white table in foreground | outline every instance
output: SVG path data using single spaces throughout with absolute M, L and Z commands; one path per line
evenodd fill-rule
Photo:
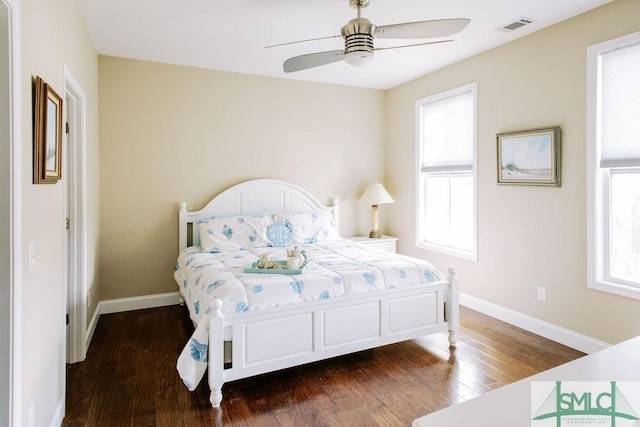
M 640 381 L 640 336 L 632 339 L 516 382 L 462 403 L 441 410 L 417 419 L 413 422 L 412 427 L 460 427 L 464 426 L 483 427 L 523 427 L 536 426 L 532 423 L 531 394 L 531 382 L 539 381 Z M 638 402 L 630 402 L 637 408 Z

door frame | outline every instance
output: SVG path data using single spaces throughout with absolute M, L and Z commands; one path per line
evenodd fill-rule
M 69 324 L 67 340 L 67 363 L 74 363 L 82 361 L 86 358 L 87 293 L 86 288 L 87 275 L 86 268 L 86 127 L 86 95 L 67 67 L 65 65 L 64 72 L 66 121 L 69 125 L 69 133 L 66 138 L 67 144 L 65 199 L 65 206 L 69 220 L 69 229 L 66 239 L 68 259 L 66 265 L 66 272 L 67 296 L 66 301 L 69 318 Z
M 7 9 L 8 13 L 9 43 L 9 56 L 10 126 L 9 130 L 10 140 L 9 168 L 10 172 L 10 210 L 9 214 L 10 226 L 9 248 L 10 264 L 9 292 L 11 296 L 9 300 L 9 322 L 10 326 L 9 349 L 9 408 L 8 421 L 9 425 L 22 425 L 22 294 L 22 146 L 22 98 L 23 100 L 21 73 L 21 0 L 0 0 Z

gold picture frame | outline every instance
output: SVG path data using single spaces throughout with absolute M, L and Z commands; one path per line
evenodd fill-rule
M 62 178 L 62 149 L 63 101 L 53 88 L 39 77 L 35 77 L 33 85 L 34 107 L 33 116 L 33 184 L 55 184 Z
M 497 134 L 497 162 L 498 184 L 549 186 L 561 187 L 561 173 L 560 126 L 546 128 Z

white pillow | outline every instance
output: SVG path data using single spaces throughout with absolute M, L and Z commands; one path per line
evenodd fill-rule
M 209 252 L 218 252 L 240 250 L 245 250 L 258 247 L 264 247 L 269 246 L 269 242 L 267 238 L 267 228 L 274 223 L 272 216 L 242 216 L 233 216 L 213 218 L 197 223 L 200 230 L 200 244 L 203 250 Z
M 312 213 L 300 213 L 282 214 L 277 216 L 276 221 L 286 224 L 291 229 L 291 239 L 288 244 L 304 244 L 313 243 L 326 240 L 334 240 L 339 238 L 339 234 L 335 227 L 333 215 L 327 212 L 316 212 Z

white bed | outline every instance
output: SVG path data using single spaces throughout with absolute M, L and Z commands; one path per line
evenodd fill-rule
M 230 188 L 213 198 L 202 210 L 189 212 L 184 201 L 179 205 L 179 257 L 174 275 L 197 329 L 178 360 L 178 369 L 188 388 L 193 390 L 199 380 L 197 372 L 207 370 L 213 408 L 222 402 L 222 386 L 226 382 L 448 330 L 450 345 L 455 346 L 459 321 L 458 286 L 454 271 L 450 267 L 447 278 L 424 261 L 358 244 L 339 237 L 339 209 L 335 199 L 332 206 L 326 206 L 300 187 L 278 180 L 261 179 L 244 182 Z M 310 257 L 309 268 L 299 275 L 244 273 L 245 268 L 262 253 L 269 252 L 273 259 L 282 259 L 290 246 L 271 236 L 270 247 L 232 247 L 211 245 L 211 224 L 221 224 L 229 218 L 238 219 L 243 225 L 256 223 L 260 231 L 264 221 L 269 221 L 269 233 L 283 225 L 277 218 L 284 219 L 289 229 L 300 218 L 306 219 L 328 218 L 330 225 L 314 231 L 316 238 L 297 241 Z M 264 295 L 262 288 L 287 289 L 287 282 L 296 291 L 294 297 L 282 290 L 278 301 Z M 196 264 L 199 276 L 195 280 L 184 271 Z M 254 231 L 250 242 L 260 242 L 264 233 Z M 297 242 L 287 234 L 285 242 Z M 398 271 L 401 279 L 389 279 Z M 198 295 L 190 289 L 199 287 L 201 291 Z

